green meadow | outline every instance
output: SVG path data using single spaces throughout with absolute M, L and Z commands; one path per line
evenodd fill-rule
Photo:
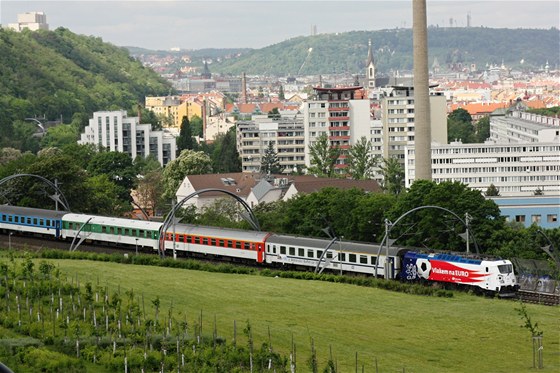
M 88 282 L 108 288 L 110 292 L 133 290 L 136 297 L 142 298 L 147 315 L 155 312 L 152 301 L 159 297 L 161 315 L 172 312 L 174 317 L 187 319 L 191 324 L 202 320 L 203 334 L 211 336 L 213 332 L 231 342 L 235 331 L 237 344 L 247 344 L 247 338 L 242 331 L 250 322 L 255 346 L 270 342 L 275 351 L 289 355 L 293 341 L 296 347 L 297 372 L 309 371 L 308 360 L 314 345 L 321 372 L 332 353 L 339 372 L 412 372 L 416 373 L 451 372 L 528 372 L 537 371 L 533 366 L 533 354 L 531 334 L 524 326 L 525 320 L 517 313 L 522 304 L 516 301 L 473 296 L 465 293 L 456 293 L 450 298 L 429 297 L 345 284 L 247 275 L 212 273 L 202 271 L 79 260 L 52 260 L 54 264 L 74 283 L 78 281 L 82 286 Z M 560 372 L 560 308 L 526 304 L 527 314 L 543 333 L 543 372 Z

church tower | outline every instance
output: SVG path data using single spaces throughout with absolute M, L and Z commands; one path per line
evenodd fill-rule
M 375 80 L 375 68 L 372 50 L 371 39 L 370 39 L 368 43 L 368 56 L 366 64 L 366 79 L 367 87 L 370 91 L 376 87 Z

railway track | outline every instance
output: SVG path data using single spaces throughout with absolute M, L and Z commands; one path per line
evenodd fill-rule
M 517 299 L 522 301 L 526 303 L 532 303 L 545 305 L 552 306 L 556 306 L 560 305 L 560 295 L 547 293 L 543 293 L 523 290 L 519 290 L 517 293 Z

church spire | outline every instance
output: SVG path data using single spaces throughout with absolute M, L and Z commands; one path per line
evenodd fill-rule
M 368 44 L 368 56 L 366 64 L 366 80 L 367 88 L 371 90 L 375 88 L 376 87 L 375 80 L 375 67 L 372 49 L 372 46 L 371 39 L 369 39 Z

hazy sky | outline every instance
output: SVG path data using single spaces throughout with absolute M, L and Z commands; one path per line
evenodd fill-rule
M 314 24 L 318 33 L 330 33 L 352 31 L 369 31 L 400 27 L 410 28 L 412 24 L 412 0 L 326 1 L 293 1 L 259 0 L 247 1 L 183 0 L 89 1 L 77 0 L 50 1 L 0 0 L 0 24 L 16 23 L 18 13 L 41 11 L 45 13 L 51 30 L 64 26 L 76 34 L 92 35 L 119 46 L 136 46 L 151 49 L 167 49 L 174 47 L 189 49 L 238 47 L 259 48 L 280 42 L 293 37 L 310 35 Z M 469 13 L 471 26 L 482 26 L 496 28 L 560 28 L 560 4 L 559 0 L 535 1 L 527 0 L 445 1 L 427 0 L 428 25 L 449 26 L 452 18 L 453 26 L 466 27 Z

